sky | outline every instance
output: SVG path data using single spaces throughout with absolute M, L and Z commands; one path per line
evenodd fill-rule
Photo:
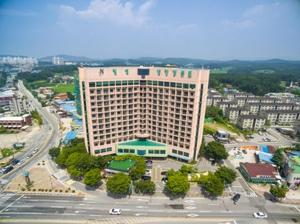
M 235 59 L 268 59 L 275 58 L 300 60 L 300 0 L 294 0 L 195 0 L 56 0 L 0 0 L 0 54 L 8 54 L 41 57 L 52 55 L 63 54 L 82 56 L 99 59 L 116 58 L 161 57 L 181 57 L 224 60 Z

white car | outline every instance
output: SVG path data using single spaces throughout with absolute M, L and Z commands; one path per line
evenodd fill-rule
M 266 214 L 262 212 L 256 212 L 252 214 L 254 215 L 253 216 L 258 219 L 264 219 L 268 217 L 267 214 Z
M 121 213 L 121 209 L 115 208 L 113 208 L 109 210 L 109 214 L 112 215 L 120 215 Z

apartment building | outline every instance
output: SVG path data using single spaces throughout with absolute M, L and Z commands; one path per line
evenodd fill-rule
M 82 67 L 79 70 L 79 80 L 85 141 L 87 151 L 94 155 L 100 155 L 131 153 L 147 157 L 162 157 L 171 156 L 184 161 L 190 161 L 197 158 L 201 144 L 208 88 L 209 70 L 199 69 L 186 69 L 165 67 Z
M 226 102 L 222 101 L 224 102 L 219 102 L 215 105 L 218 107 L 222 110 L 223 114 L 224 115 L 225 115 L 227 107 L 228 108 L 237 108 L 238 106 L 239 105 L 233 102 Z
M 266 120 L 264 117 L 256 116 L 258 115 L 253 115 L 249 114 L 251 115 L 243 115 L 239 116 L 237 124 L 241 129 L 246 130 L 259 130 L 263 128 L 265 124 Z
M 238 117 L 241 115 L 248 115 L 250 114 L 249 110 L 246 109 L 242 107 L 229 107 L 231 108 L 227 108 L 225 112 L 225 116 L 228 117 L 229 121 L 234 124 L 236 124 L 238 120 Z
M 300 119 L 299 115 L 300 111 L 288 110 L 283 110 L 281 111 L 277 111 L 278 113 L 277 124 L 280 125 L 286 126 L 287 125 L 293 125 L 295 121 Z

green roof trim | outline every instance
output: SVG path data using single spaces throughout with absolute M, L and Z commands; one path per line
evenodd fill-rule
M 133 141 L 129 141 L 117 144 L 120 146 L 154 146 L 152 147 L 159 146 L 165 146 L 165 145 L 160 143 L 148 140 L 131 140 Z
M 294 156 L 290 158 L 289 165 L 295 174 L 296 173 L 300 173 L 300 156 Z
M 129 172 L 131 168 L 135 165 L 135 162 L 133 160 L 127 159 L 129 160 L 114 160 L 109 163 L 108 169 L 124 172 Z

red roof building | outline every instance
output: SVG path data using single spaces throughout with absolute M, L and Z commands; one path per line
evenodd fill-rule
M 241 173 L 247 181 L 255 183 L 276 183 L 277 181 L 278 172 L 277 172 L 276 168 L 269 164 L 265 164 L 259 163 L 258 164 L 254 163 L 240 163 L 240 171 Z

